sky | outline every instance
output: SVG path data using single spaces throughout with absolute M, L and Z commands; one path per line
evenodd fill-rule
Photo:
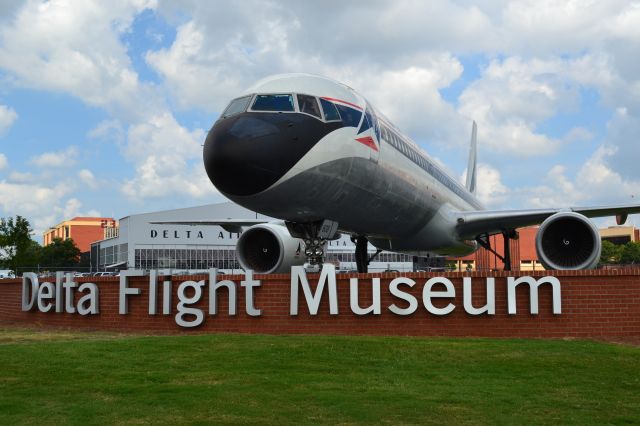
M 49 227 L 75 216 L 107 216 L 120 218 L 131 214 L 207 204 L 226 200 L 208 181 L 202 163 L 202 145 L 208 130 L 231 99 L 261 78 L 276 73 L 306 72 L 330 77 L 352 86 L 461 181 L 465 175 L 472 119 L 478 123 L 479 158 L 478 195 L 491 209 L 582 206 L 635 202 L 640 196 L 640 60 L 640 1 L 447 1 L 298 1 L 95 0 L 0 1 L 0 6 L 0 217 L 22 215 L 30 221 L 38 238 Z

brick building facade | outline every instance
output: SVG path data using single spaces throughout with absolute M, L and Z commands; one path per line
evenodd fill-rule
M 113 218 L 101 217 L 74 217 L 75 218 L 62 222 L 46 231 L 43 236 L 43 247 L 52 243 L 54 238 L 59 238 L 65 240 L 72 239 L 81 252 L 89 252 L 91 243 L 104 239 L 107 233 L 117 229 L 117 223 Z

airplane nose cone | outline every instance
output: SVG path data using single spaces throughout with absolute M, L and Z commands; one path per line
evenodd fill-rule
M 329 132 L 339 127 L 339 123 L 324 123 L 312 117 L 303 114 L 271 113 L 254 113 L 248 112 L 218 120 L 210 131 L 205 141 L 203 159 L 206 171 L 211 182 L 224 194 L 234 196 L 247 196 L 263 191 L 275 183 L 291 169 L 309 150 Z
M 275 145 L 283 136 L 277 125 L 256 117 L 243 115 L 219 120 L 210 131 L 206 139 L 203 154 L 205 169 L 211 182 L 222 192 L 231 195 L 249 195 L 262 191 L 275 182 L 281 175 L 277 169 L 277 162 L 272 151 Z

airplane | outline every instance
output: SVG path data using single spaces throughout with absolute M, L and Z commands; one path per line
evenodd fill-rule
M 322 264 L 326 242 L 342 233 L 350 234 L 356 245 L 355 254 L 358 272 L 367 272 L 369 262 L 383 249 L 418 256 L 465 256 L 483 246 L 499 255 L 489 242 L 489 236 L 501 233 L 504 238 L 504 269 L 511 270 L 510 240 L 517 238 L 517 228 L 539 224 L 535 248 L 545 269 L 584 269 L 596 267 L 600 257 L 601 242 L 597 228 L 589 218 L 615 215 L 618 224 L 625 223 L 628 214 L 640 212 L 640 205 L 631 204 L 610 206 L 511 210 L 487 210 L 477 198 L 477 126 L 473 121 L 466 185 L 460 183 L 355 90 L 329 78 L 307 74 L 280 74 L 263 79 L 231 101 L 209 131 L 204 144 L 203 162 L 210 181 L 225 197 L 246 208 L 277 219 L 273 222 L 235 220 L 203 220 L 197 224 L 220 225 L 230 230 L 244 230 L 236 246 L 236 253 L 241 267 L 263 273 L 287 272 L 293 264 Z M 378 249 L 371 258 L 367 250 L 368 242 Z

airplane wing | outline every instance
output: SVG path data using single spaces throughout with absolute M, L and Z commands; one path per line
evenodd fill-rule
M 264 223 L 272 222 L 274 220 L 258 219 L 220 219 L 216 220 L 203 220 L 181 221 L 154 221 L 149 223 L 153 224 L 176 225 L 205 226 L 221 226 L 225 231 L 235 233 L 242 232 L 242 228 Z
M 546 209 L 479 211 L 455 212 L 457 223 L 456 228 L 460 237 L 464 239 L 474 239 L 480 235 L 487 234 L 491 235 L 518 228 L 542 223 L 545 219 L 559 212 L 575 212 L 590 218 L 596 217 L 615 216 L 618 224 L 623 224 L 629 214 L 640 213 L 640 205 L 636 204 L 625 204 L 627 205 L 564 208 Z

